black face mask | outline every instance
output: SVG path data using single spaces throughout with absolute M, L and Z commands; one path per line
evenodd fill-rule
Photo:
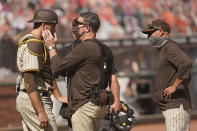
M 76 38 L 76 39 L 80 39 L 80 37 L 84 34 L 86 33 L 84 32 L 81 34 L 79 34 L 79 29 L 85 26 L 87 26 L 87 24 L 83 23 L 78 21 L 77 18 L 73 20 L 72 23 L 72 31 Z M 82 25 L 85 25 L 81 27 L 79 27 L 77 26 L 81 24 Z
M 79 34 L 79 28 L 77 27 L 72 27 L 72 31 L 76 38 L 77 39 L 79 39 L 82 35 Z

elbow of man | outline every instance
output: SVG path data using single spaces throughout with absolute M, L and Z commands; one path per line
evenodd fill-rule
M 189 79 L 191 77 L 191 73 L 192 63 L 189 59 L 188 61 L 185 61 L 184 65 L 181 66 L 181 68 L 179 68 L 178 74 L 178 78 L 184 80 L 185 79 Z
M 62 69 L 60 66 L 55 65 L 53 66 L 52 64 L 51 69 L 53 73 L 54 77 L 58 77 L 59 75 L 64 76 L 66 76 L 68 74 L 63 70 Z
M 55 65 L 51 64 L 51 70 L 56 74 L 58 74 L 58 67 Z
M 53 73 L 57 75 L 61 75 L 63 73 L 62 69 L 63 69 L 62 65 L 63 67 L 62 62 L 62 61 L 59 57 L 55 56 L 51 59 L 50 64 L 50 68 L 53 72 Z
M 192 66 L 192 61 L 189 59 L 188 59 L 184 61 L 186 67 L 187 66 L 189 66 L 187 67 Z
M 178 67 L 180 70 L 187 69 L 192 67 L 192 61 L 190 60 L 186 60 L 181 62 L 180 62 L 178 66 Z
M 183 66 L 183 70 L 185 69 L 188 70 L 186 69 L 191 70 L 192 66 L 192 64 L 191 60 L 187 60 L 187 62 L 186 60 Z
M 58 60 L 56 60 L 52 59 L 51 62 L 51 66 L 50 67 L 52 71 L 56 74 L 59 74 L 60 70 L 59 71 L 60 67 L 58 65 Z
M 188 61 L 188 66 L 192 67 L 192 61 L 190 61 L 192 60 Z

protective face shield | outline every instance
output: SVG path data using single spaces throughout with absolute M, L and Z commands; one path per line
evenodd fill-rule
M 81 35 L 79 32 L 79 29 L 84 27 L 85 26 L 89 26 L 87 24 L 80 22 L 79 22 L 77 18 L 73 20 L 72 23 L 72 31 L 76 38 L 76 39 L 80 39 L 80 37 L 85 33 L 84 31 Z M 80 27 L 79 26 L 79 25 L 84 25 Z
M 121 104 L 122 110 L 121 108 L 121 112 L 125 113 L 124 114 L 120 116 L 120 115 L 114 113 L 116 112 L 112 111 L 112 113 L 106 115 L 105 119 L 107 119 L 111 121 L 110 123 L 111 127 L 113 127 L 118 131 L 131 131 L 129 130 L 133 127 L 134 115 L 134 110 L 131 108 L 126 104 L 122 102 Z

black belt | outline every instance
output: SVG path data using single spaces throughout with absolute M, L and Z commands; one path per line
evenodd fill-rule
M 27 93 L 26 89 L 20 89 L 20 91 Z
M 51 94 L 49 92 L 45 91 L 38 91 L 41 95 L 42 96 L 50 96 Z M 27 91 L 28 90 L 24 89 L 19 90 L 25 93 L 27 93 Z

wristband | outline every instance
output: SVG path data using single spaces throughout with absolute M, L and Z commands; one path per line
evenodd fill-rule
M 48 47 L 48 51 L 50 51 L 54 49 L 55 49 L 57 48 L 53 46 L 49 46 L 51 47 Z

